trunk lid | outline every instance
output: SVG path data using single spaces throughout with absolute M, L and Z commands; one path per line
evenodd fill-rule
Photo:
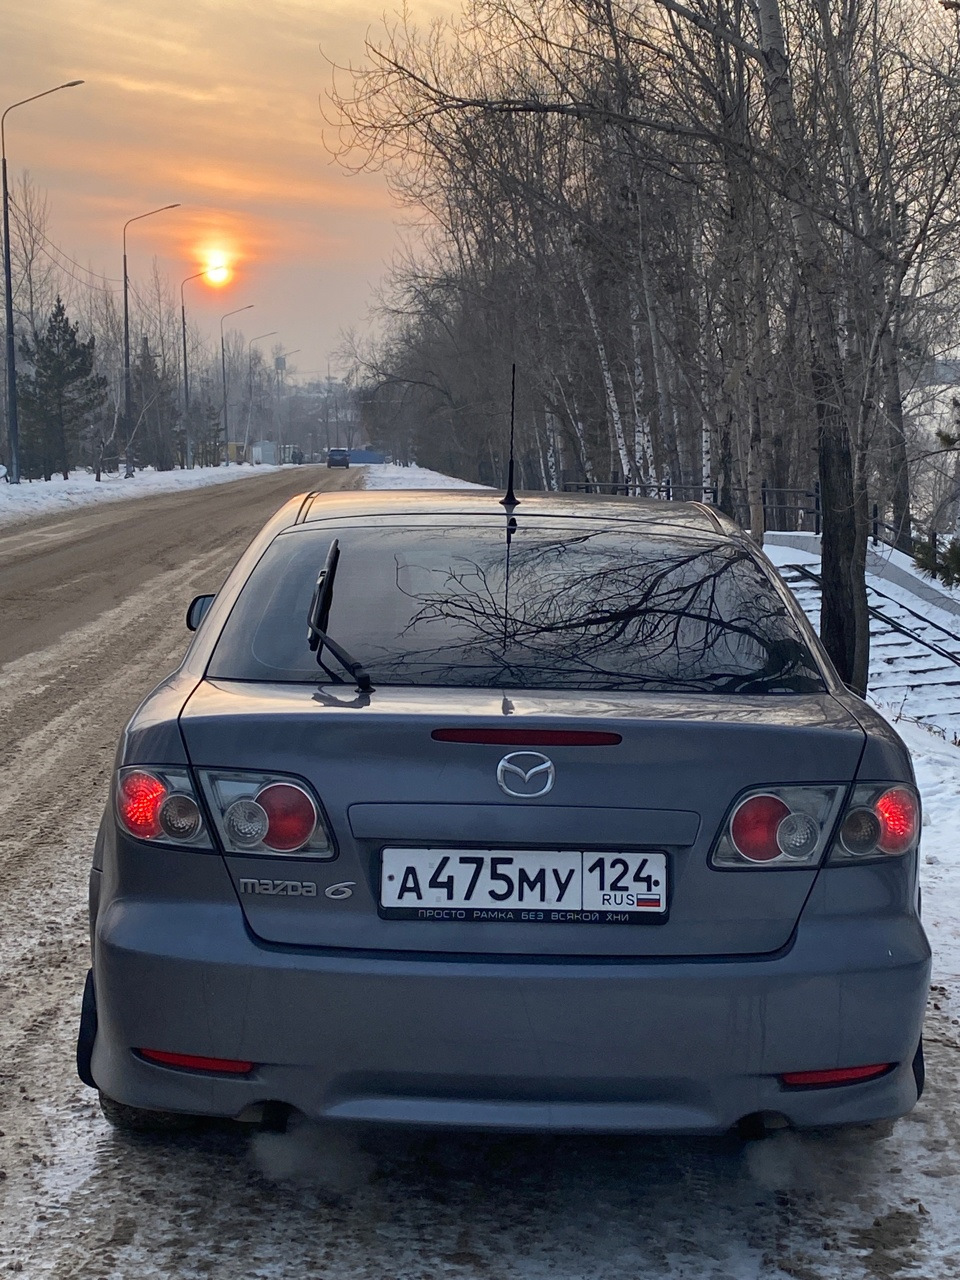
M 849 782 L 855 775 L 866 737 L 856 719 L 829 694 L 756 698 L 677 694 L 593 694 L 385 688 L 367 699 L 343 688 L 205 680 L 189 699 L 179 722 L 194 767 L 270 771 L 306 778 L 321 799 L 338 852 L 330 862 L 279 855 L 225 855 L 247 922 L 257 936 L 272 943 L 385 951 L 555 956 L 706 956 L 767 953 L 787 944 L 816 876 L 816 869 L 716 870 L 708 866 L 708 853 L 734 797 L 745 788 L 790 783 Z M 631 924 L 384 919 L 378 914 L 381 850 L 404 846 L 424 848 L 637 851 L 665 855 L 669 884 L 668 913 Z M 443 730 L 594 730 L 621 735 L 617 745 L 554 745 L 531 748 L 553 761 L 556 779 L 548 795 L 511 799 L 497 785 L 498 764 L 521 746 L 434 740 L 432 731 Z M 317 885 L 307 893 L 253 889 L 259 883 Z

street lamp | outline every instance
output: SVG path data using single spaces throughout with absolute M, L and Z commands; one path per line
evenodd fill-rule
M 250 339 L 246 344 L 248 357 L 248 403 L 247 424 L 244 442 L 244 456 L 249 444 L 250 426 L 252 415 L 253 391 L 252 362 L 252 354 L 250 350 L 252 344 L 270 336 L 274 336 L 279 331 L 271 331 Z
M 186 283 L 202 276 L 207 276 L 209 272 L 208 268 L 184 278 L 180 285 L 183 359 L 184 415 L 185 444 L 188 464 L 191 464 L 189 433 L 189 409 L 190 405 L 189 396 L 187 333 L 185 314 L 184 287 Z
M 223 401 L 224 444 L 226 459 L 225 465 L 229 465 L 229 439 L 226 366 L 225 355 L 225 343 L 223 325 L 225 320 L 231 316 L 252 308 L 256 304 L 247 304 L 246 306 L 234 310 L 222 316 L 220 322 Z
M 280 460 L 283 461 L 282 420 L 281 393 L 283 389 L 283 375 L 286 369 L 286 360 L 288 356 L 299 353 L 301 349 L 297 348 L 292 351 L 283 352 L 275 358 L 276 408 L 276 425 Z
M 132 454 L 130 357 L 128 292 L 129 288 L 127 264 L 126 235 L 127 227 L 136 221 L 147 218 L 159 213 L 180 207 L 179 202 L 152 210 L 129 219 L 123 224 L 123 344 L 124 372 L 124 428 L 126 437 L 125 450 L 125 478 L 131 478 L 134 474 Z
M 5 310 L 8 416 L 8 435 L 10 459 L 9 483 L 20 484 L 18 412 L 17 403 L 11 260 L 9 224 L 9 199 L 4 125 L 7 114 L 16 108 L 63 89 L 82 85 L 84 81 L 76 80 L 59 85 L 15 103 L 6 108 L 0 116 L 0 155 L 2 171 L 2 217 L 4 252 Z

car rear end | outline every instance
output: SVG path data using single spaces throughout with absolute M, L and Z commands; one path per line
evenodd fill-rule
M 270 1103 L 333 1119 L 576 1131 L 713 1132 L 761 1114 L 799 1125 L 868 1121 L 904 1113 L 917 1099 L 916 1064 L 930 956 L 917 913 L 918 804 L 906 751 L 887 724 L 833 682 L 790 602 L 746 545 L 734 549 L 728 534 L 629 529 L 603 544 L 587 518 L 521 523 L 511 537 L 511 582 L 498 575 L 503 556 L 459 555 L 467 544 L 493 547 L 488 514 L 422 518 L 416 510 L 377 521 L 343 517 L 282 533 L 222 591 L 183 668 L 141 710 L 127 731 L 92 880 L 97 1031 L 89 1072 L 106 1095 L 134 1107 L 255 1118 Z M 372 671 L 374 692 L 310 672 L 298 647 L 276 639 L 279 618 L 305 618 L 316 568 L 333 534 L 343 545 L 328 626 Z M 692 666 L 689 619 L 722 590 L 732 559 L 750 569 L 751 610 L 728 608 Z M 627 620 L 621 605 L 656 562 L 679 551 L 670 591 L 645 597 Z M 736 670 L 729 632 L 745 631 L 750 614 L 752 667 Z M 384 596 L 379 626 L 368 619 L 371 590 Z M 643 650 L 644 679 L 630 666 Z

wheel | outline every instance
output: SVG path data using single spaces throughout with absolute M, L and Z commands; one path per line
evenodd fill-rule
M 187 1131 L 197 1128 L 202 1122 L 202 1118 L 191 1114 L 146 1110 L 119 1103 L 108 1097 L 101 1091 L 98 1096 L 102 1113 L 107 1121 L 116 1129 L 127 1132 L 144 1133 L 169 1133 Z

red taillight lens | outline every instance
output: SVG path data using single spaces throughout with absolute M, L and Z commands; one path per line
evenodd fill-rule
M 234 1074 L 247 1074 L 253 1070 L 254 1063 L 243 1060 L 234 1060 L 182 1054 L 150 1049 L 139 1049 L 141 1057 L 158 1064 L 192 1070 Z
M 140 840 L 195 849 L 208 849 L 212 847 L 189 769 L 181 765 L 151 765 L 145 766 L 122 766 L 118 771 L 116 786 L 116 809 L 118 824 L 122 830 Z
M 853 1067 L 814 1071 L 783 1073 L 780 1078 L 783 1084 L 789 1087 L 821 1087 L 859 1082 L 879 1077 L 887 1073 L 893 1064 L 886 1063 L 867 1066 Z
M 151 839 L 161 834 L 160 810 L 168 793 L 167 787 L 158 777 L 145 771 L 132 770 L 122 775 L 118 782 L 117 803 L 119 817 L 126 830 L 136 838 Z
M 731 840 L 736 850 L 742 857 L 755 862 L 765 862 L 781 856 L 782 851 L 777 840 L 777 833 L 781 823 L 791 813 L 784 801 L 773 795 L 765 794 L 751 797 L 742 803 L 736 810 L 731 821 L 730 830 Z
M 860 783 L 855 787 L 839 830 L 839 838 L 830 852 L 830 864 L 841 864 L 906 854 L 916 848 L 920 831 L 920 805 L 917 793 L 909 784 L 893 783 Z
M 269 825 L 262 843 L 274 851 L 291 852 L 300 848 L 309 841 L 317 825 L 318 814 L 312 798 L 302 789 L 290 783 L 272 783 L 257 793 L 256 801 L 267 814 Z
M 880 834 L 877 842 L 879 850 L 888 854 L 902 854 L 912 847 L 917 837 L 919 821 L 919 807 L 913 793 L 904 787 L 894 787 L 884 792 L 875 802 L 874 809 L 880 824 Z

